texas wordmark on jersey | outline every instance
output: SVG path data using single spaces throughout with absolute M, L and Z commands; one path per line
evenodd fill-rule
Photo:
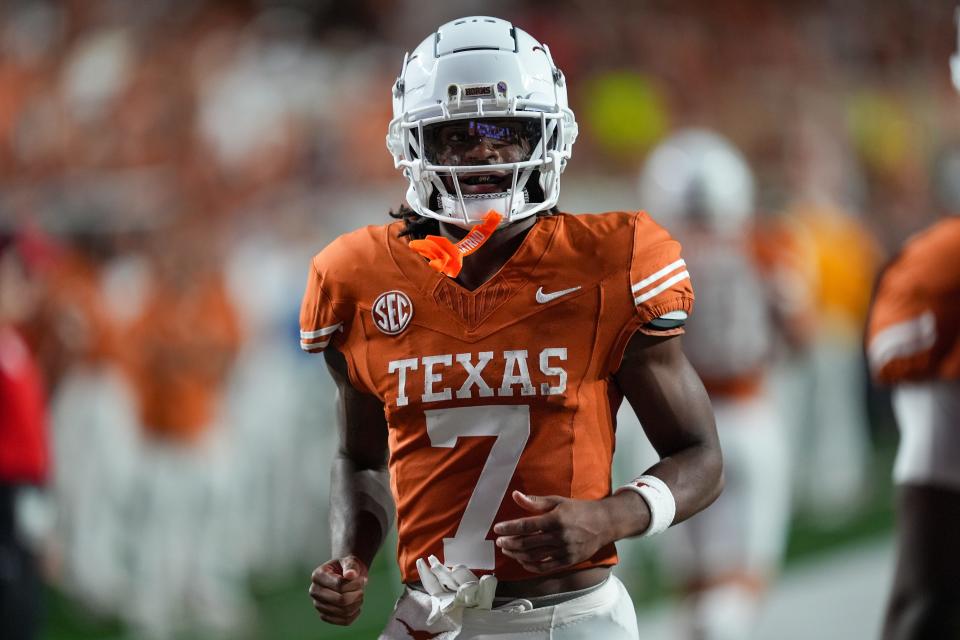
M 388 371 L 397 375 L 396 382 L 397 391 L 396 406 L 405 406 L 410 402 L 406 392 L 408 372 L 422 371 L 423 393 L 420 400 L 423 404 L 446 401 L 455 398 L 459 400 L 494 397 L 513 397 L 515 393 L 522 396 L 549 395 L 562 395 L 566 389 L 567 371 L 560 366 L 551 366 L 551 358 L 561 361 L 567 360 L 568 349 L 564 347 L 544 348 L 539 354 L 539 374 L 545 381 L 537 385 L 531 378 L 527 350 L 507 350 L 497 355 L 504 361 L 503 374 L 491 386 L 483 376 L 483 370 L 495 356 L 495 351 L 434 355 L 389 361 Z M 444 386 L 444 369 L 453 366 L 454 360 L 467 373 L 467 378 L 455 392 L 452 387 Z

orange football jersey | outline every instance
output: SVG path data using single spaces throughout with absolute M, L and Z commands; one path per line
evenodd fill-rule
M 229 371 L 241 341 L 238 318 L 219 273 L 196 275 L 189 286 L 155 282 L 143 310 L 124 333 L 123 361 L 137 396 L 143 426 L 150 435 L 184 443 L 198 442 L 214 423 Z
M 389 431 L 391 485 L 397 507 L 398 557 L 404 582 L 418 580 L 415 559 L 435 554 L 449 565 L 461 563 L 480 573 L 493 571 L 502 580 L 521 580 L 533 576 L 494 547 L 493 524 L 526 515 L 509 496 L 514 489 L 530 494 L 596 499 L 609 495 L 616 412 L 622 398 L 612 380 L 630 336 L 653 318 L 678 309 L 690 312 L 694 296 L 679 244 L 644 213 L 540 216 L 517 251 L 493 278 L 472 292 L 434 270 L 398 236 L 404 223 L 367 227 L 338 238 L 313 259 L 301 312 L 301 347 L 319 353 L 330 343 L 345 355 L 352 385 L 383 400 Z M 614 565 L 616 553 L 610 544 L 581 566 Z
M 877 381 L 888 384 L 929 379 L 960 379 L 960 217 L 953 217 L 939 222 L 910 240 L 899 255 L 884 270 L 876 290 L 867 330 L 866 349 L 871 372 Z

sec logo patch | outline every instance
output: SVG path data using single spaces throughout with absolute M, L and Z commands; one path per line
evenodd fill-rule
M 408 325 L 413 315 L 413 306 L 408 296 L 400 291 L 394 290 L 383 293 L 375 300 L 372 311 L 374 322 L 379 330 L 388 335 L 396 335 L 402 332 Z

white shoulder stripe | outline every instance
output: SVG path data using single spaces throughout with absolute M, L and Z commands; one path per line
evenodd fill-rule
M 921 315 L 906 321 L 892 325 L 876 334 L 870 342 L 867 349 L 867 356 L 872 372 L 878 372 L 891 361 L 895 359 L 913 356 L 930 348 L 935 344 L 937 336 L 935 315 L 931 311 L 927 311 Z
M 300 331 L 300 337 L 303 339 L 311 339 L 325 336 L 333 333 L 342 326 L 342 322 L 330 326 L 324 327 L 315 331 Z
M 636 297 L 634 303 L 638 305 L 654 297 L 676 283 L 689 278 L 689 273 L 685 269 L 684 271 L 673 276 L 658 286 Z
M 685 261 L 683 259 L 679 259 L 674 262 L 659 270 L 653 274 L 643 279 L 632 286 L 632 293 L 636 293 L 640 290 L 658 280 L 669 273 L 685 265 Z
M 318 351 L 323 349 L 329 344 L 330 340 L 329 339 L 324 341 L 316 343 L 309 343 L 302 341 L 300 343 L 301 348 L 305 351 L 310 352 Z

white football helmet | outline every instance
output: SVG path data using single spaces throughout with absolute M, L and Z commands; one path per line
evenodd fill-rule
M 405 56 L 401 72 L 393 88 L 393 115 L 386 138 L 387 147 L 409 184 L 406 199 L 411 208 L 420 215 L 468 228 L 479 221 L 492 208 L 502 214 L 506 225 L 554 206 L 559 196 L 560 175 L 569 159 L 578 130 L 573 112 L 568 108 L 565 78 L 554 63 L 548 47 L 505 20 L 488 17 L 468 17 L 446 23 Z M 528 157 L 516 162 L 480 165 L 444 165 L 431 161 L 425 148 L 424 128 L 440 122 L 487 119 L 527 119 L 539 132 L 539 139 Z M 493 172 L 513 176 L 504 192 L 464 194 L 461 188 L 462 177 Z M 536 171 L 543 194 L 542 201 L 530 202 L 524 189 Z
M 695 221 L 715 232 L 738 232 L 754 213 L 754 179 L 743 155 L 724 138 L 707 130 L 689 129 L 676 133 L 657 146 L 649 157 L 641 173 L 639 184 L 640 203 L 655 219 L 669 227 Z

